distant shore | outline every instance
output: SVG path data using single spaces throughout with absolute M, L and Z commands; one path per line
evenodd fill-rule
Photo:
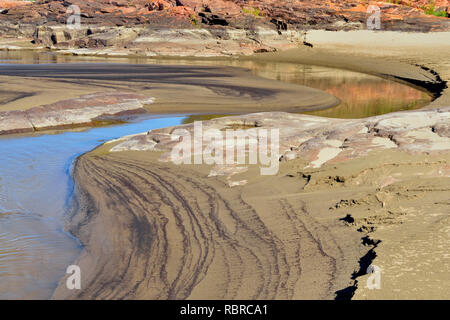
M 235 68 L 227 67 L 227 59 L 232 63 L 235 59 L 242 61 L 297 63 L 341 68 L 384 77 L 408 84 L 430 93 L 435 99 L 427 108 L 450 105 L 449 89 L 447 83 L 450 77 L 446 58 L 450 48 L 443 39 L 450 37 L 450 33 L 442 32 L 423 34 L 389 32 L 385 33 L 366 31 L 340 32 L 311 31 L 308 38 L 314 45 L 313 49 L 305 46 L 272 53 L 263 53 L 250 56 L 239 56 L 234 58 L 214 57 L 207 58 L 193 57 L 183 57 L 192 61 L 220 59 L 223 67 L 215 66 L 196 68 L 168 66 L 162 75 L 159 68 L 150 64 L 144 73 L 138 65 L 113 65 L 115 76 L 108 75 L 108 70 L 99 66 L 92 68 L 87 64 L 79 64 L 73 68 L 43 65 L 36 65 L 34 69 L 15 67 L 4 67 L 0 73 L 4 85 L 3 89 L 8 95 L 0 110 L 0 117 L 11 120 L 8 126 L 0 129 L 3 134 L 29 132 L 35 125 L 25 123 L 21 114 L 25 110 L 39 106 L 43 109 L 56 103 L 67 106 L 59 108 L 59 114 L 68 121 L 54 124 L 52 128 L 64 128 L 71 123 L 69 110 L 64 110 L 74 104 L 81 95 L 124 90 L 130 91 L 156 99 L 154 103 L 144 111 L 151 113 L 196 114 L 215 113 L 211 108 L 212 104 L 222 114 L 229 114 L 271 111 L 302 112 L 329 108 L 339 103 L 337 99 L 323 91 L 256 77 L 242 70 Z M 167 62 L 180 57 L 176 53 L 174 57 L 163 56 L 153 61 Z M 140 79 L 132 79 L 127 73 L 129 70 L 141 73 Z M 144 80 L 151 84 L 151 87 L 145 85 Z M 28 86 L 23 86 L 24 78 Z M 71 90 L 65 90 L 70 84 Z M 133 86 L 128 85 L 131 79 Z

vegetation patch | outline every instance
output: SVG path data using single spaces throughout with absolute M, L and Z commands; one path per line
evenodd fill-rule
M 260 12 L 259 8 L 244 8 L 242 9 L 245 14 L 250 14 L 256 17 L 258 17 L 262 16 L 261 12 Z
M 426 14 L 441 17 L 448 17 L 448 15 L 446 11 L 436 9 L 434 0 L 430 0 L 428 6 L 421 6 L 421 7 L 425 12 Z

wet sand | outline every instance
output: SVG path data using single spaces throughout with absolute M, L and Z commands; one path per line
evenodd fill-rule
M 155 103 L 147 109 L 152 114 L 187 113 L 212 113 L 215 109 L 228 114 L 278 110 L 296 112 L 329 108 L 338 104 L 339 100 L 332 95 L 320 90 L 258 77 L 243 69 L 230 67 L 216 67 L 157 65 L 109 64 L 56 64 L 52 65 L 3 65 L 0 71 L 0 78 L 5 84 L 4 91 L 17 92 L 17 97 L 11 97 L 0 107 L 0 111 L 22 110 L 36 107 L 36 100 L 41 105 L 56 102 L 60 100 L 101 91 L 131 91 L 155 98 Z
M 63 278 L 53 298 L 156 299 L 213 298 L 301 298 L 342 299 L 357 298 L 448 299 L 448 239 L 449 144 L 443 144 L 439 154 L 393 150 L 374 151 L 353 160 L 346 159 L 317 168 L 305 168 L 307 162 L 301 158 L 281 163 L 280 173 L 272 177 L 261 177 L 254 168 L 237 176 L 235 180 L 246 179 L 248 183 L 231 189 L 224 178 L 206 178 L 208 169 L 204 166 L 176 166 L 158 161 L 158 153 L 145 151 L 109 153 L 110 145 L 105 145 L 77 159 L 74 176 L 78 190 L 76 201 L 68 227 L 87 247 L 76 262 L 88 272 L 83 283 L 84 290 L 77 293 L 66 291 Z M 439 97 L 428 108 L 448 106 L 448 91 L 443 84 L 449 78 L 448 59 L 448 46 L 438 41 L 424 45 L 413 43 L 423 51 L 412 50 L 410 44 L 387 41 L 361 47 L 336 37 L 338 44 L 328 39 L 311 50 L 307 48 L 272 54 L 257 55 L 256 59 L 328 65 L 388 76 L 426 86 Z M 383 269 L 381 290 L 365 289 L 366 269 L 372 263 Z M 442 127 L 437 140 L 448 139 L 448 128 Z M 387 137 L 378 139 L 389 148 Z M 384 48 L 374 51 L 374 45 Z
M 300 159 L 281 163 L 280 173 L 272 177 L 260 177 L 258 168 L 251 168 L 248 172 L 233 176 L 233 180 L 248 180 L 247 185 L 230 188 L 225 177 L 208 177 L 209 166 L 178 166 L 158 161 L 159 152 L 107 152 L 113 145 L 106 145 L 78 158 L 74 175 L 78 185 L 78 195 L 69 230 L 85 244 L 86 248 L 76 262 L 85 271 L 81 291 L 67 291 L 63 279 L 53 296 L 58 299 L 350 299 L 356 291 L 354 298 L 448 299 L 448 257 L 446 249 L 450 240 L 448 230 L 449 154 L 431 158 L 395 151 L 374 152 L 363 158 L 325 166 L 319 169 L 304 169 L 306 162 Z M 360 277 L 371 263 L 374 249 L 377 255 L 373 263 L 382 268 L 382 291 L 364 289 L 367 276 Z
M 152 152 L 126 152 L 109 155 L 103 147 L 78 159 L 74 176 L 78 184 L 79 201 L 69 229 L 90 249 L 84 251 L 76 263 L 86 272 L 82 282 L 83 291 L 68 291 L 62 283 L 55 292 L 54 298 L 59 299 L 304 299 L 333 299 L 335 291 L 350 285 L 349 275 L 366 249 L 360 245 L 360 237 L 327 213 L 321 214 L 311 211 L 308 198 L 295 198 L 290 195 L 298 191 L 305 183 L 286 177 L 285 173 L 270 179 L 256 178 L 254 182 L 242 188 L 230 188 L 223 178 L 206 178 L 209 168 L 205 166 L 178 166 L 157 162 L 159 154 Z M 251 170 L 248 175 L 258 176 Z

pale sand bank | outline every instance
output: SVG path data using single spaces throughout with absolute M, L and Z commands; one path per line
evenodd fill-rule
M 442 117 L 431 124 L 419 113 L 399 112 L 400 118 L 382 117 L 379 123 L 381 131 L 365 125 L 356 125 L 350 130 L 354 148 L 359 148 L 356 159 L 347 147 L 333 158 L 327 153 L 329 161 L 318 168 L 306 168 L 315 159 L 320 160 L 320 152 L 313 148 L 339 148 L 335 140 L 345 139 L 345 134 L 319 135 L 325 139 L 323 144 L 307 144 L 308 138 L 296 135 L 290 136 L 306 149 L 298 148 L 293 154 L 287 153 L 277 176 L 261 177 L 255 167 L 231 179 L 247 183 L 231 188 L 226 176 L 207 178 L 210 168 L 205 166 L 176 166 L 158 160 L 162 152 L 140 151 L 126 151 L 110 153 L 109 149 L 125 141 L 116 141 L 83 156 L 77 161 L 75 176 L 77 182 L 79 207 L 75 207 L 69 228 L 88 247 L 76 262 L 90 271 L 84 284 L 87 289 L 77 294 L 65 290 L 64 278 L 55 293 L 54 298 L 150 298 L 154 299 L 181 298 L 323 298 L 328 299 L 337 298 L 390 298 L 449 299 L 448 256 L 445 250 L 450 242 L 448 230 L 449 153 L 448 114 L 431 109 L 429 115 Z M 437 78 L 425 68 L 436 70 L 444 82 L 449 79 L 448 46 L 439 41 L 441 36 L 430 35 L 435 40 L 417 50 L 411 50 L 410 44 L 394 44 L 375 51 L 373 45 L 359 46 L 349 38 L 315 44 L 314 49 L 301 49 L 272 54 L 257 55 L 257 59 L 329 65 L 365 72 L 418 80 L 422 84 Z M 370 262 L 382 268 L 382 290 L 365 290 L 365 271 Z M 429 107 L 448 106 L 448 89 L 444 89 L 441 96 Z M 326 128 L 342 129 L 342 120 L 323 120 L 335 123 Z M 358 143 L 358 135 L 370 137 L 368 145 Z M 401 140 L 392 139 L 392 133 L 400 128 Z M 124 256 L 131 257 L 130 263 L 124 264 Z M 306 159 L 301 150 L 311 150 Z M 289 130 L 302 128 L 298 126 L 285 126 Z M 312 33 L 309 42 L 314 42 L 316 34 Z M 374 43 L 381 48 L 384 43 Z
M 174 128 L 157 129 L 145 134 L 125 138 L 104 145 L 78 159 L 74 175 L 78 187 L 76 202 L 69 228 L 87 247 L 76 263 L 89 272 L 83 283 L 84 290 L 76 293 L 65 289 L 64 278 L 55 293 L 54 298 L 96 299 L 325 299 L 342 298 L 361 297 L 365 278 L 359 278 L 371 263 L 387 269 L 383 279 L 391 283 L 376 297 L 448 298 L 447 269 L 429 274 L 410 272 L 416 281 L 404 282 L 400 270 L 409 270 L 413 250 L 415 261 L 436 271 L 447 258 L 444 251 L 449 240 L 447 231 L 450 145 L 448 107 L 438 111 L 433 110 L 395 113 L 372 118 L 351 120 L 331 119 L 283 113 L 263 113 L 216 119 L 204 122 L 204 128 L 224 128 L 255 124 L 262 128 L 280 127 L 281 162 L 279 173 L 274 176 L 260 176 L 256 166 L 243 171 L 238 167 L 213 168 L 205 165 L 189 165 L 177 166 L 166 160 L 174 141 L 170 136 Z M 430 242 L 442 244 L 434 248 L 436 258 L 423 264 L 431 249 Z M 382 260 L 370 256 L 379 249 L 384 255 Z M 395 265 L 383 262 L 391 256 L 397 257 Z M 448 143 L 446 149 L 435 148 L 444 140 Z M 339 153 L 330 155 L 328 149 L 337 149 L 343 147 Z M 413 134 L 427 129 L 434 135 Z M 392 287 L 400 288 L 401 294 L 392 295 Z M 192 123 L 179 127 L 193 131 Z M 383 140 L 385 136 L 395 143 L 395 147 Z M 409 248 L 408 241 L 414 240 L 417 245 Z M 419 240 L 415 234 L 419 230 L 424 234 Z M 400 235 L 404 240 L 400 243 L 393 241 Z M 444 229 L 434 227 L 437 220 Z M 420 287 L 429 280 L 428 287 Z
M 255 167 L 232 178 L 236 181 L 248 181 L 243 185 L 231 188 L 225 177 L 207 177 L 210 168 L 205 166 L 178 166 L 158 161 L 161 153 L 148 151 L 108 153 L 116 143 L 106 145 L 81 157 L 76 164 L 75 177 L 78 187 L 78 203 L 68 227 L 87 247 L 76 262 L 88 273 L 83 277 L 82 292 L 67 292 L 63 279 L 54 294 L 54 298 L 103 298 L 107 299 L 134 298 L 168 299 L 183 298 L 277 298 L 298 299 L 307 298 L 328 299 L 349 297 L 356 290 L 355 298 L 433 298 L 448 299 L 448 265 L 445 250 L 448 246 L 448 201 L 449 172 L 448 117 L 441 113 L 443 125 L 435 123 L 422 132 L 419 121 L 415 121 L 414 134 L 402 133 L 402 148 L 393 147 L 390 133 L 399 123 L 387 120 L 382 132 L 371 131 L 369 127 L 355 126 L 353 134 L 371 134 L 371 148 L 381 148 L 355 158 L 344 159 L 345 152 L 320 158 L 320 151 L 310 153 L 311 159 L 293 156 L 281 164 L 280 174 L 273 177 L 260 177 Z M 420 84 L 437 80 L 436 76 L 424 67 L 436 71 L 445 82 L 449 79 L 448 46 L 441 43 L 440 36 L 429 35 L 435 40 L 413 51 L 410 44 L 388 46 L 380 50 L 339 39 L 339 43 L 328 40 L 322 44 L 311 32 L 314 47 L 252 57 L 261 60 L 307 63 L 340 67 L 358 71 L 417 80 Z M 352 278 L 352 274 L 360 275 L 359 261 L 372 250 L 377 254 L 373 263 L 382 267 L 382 290 L 370 292 L 364 289 L 365 277 Z M 448 88 L 430 107 L 449 106 Z M 314 159 L 320 160 L 321 168 L 305 168 Z M 342 139 L 346 137 L 321 135 L 326 140 Z M 341 120 L 334 120 L 332 128 L 340 128 Z M 331 142 L 325 148 L 338 149 L 337 143 Z M 314 151 L 314 143 L 304 145 Z M 440 111 L 429 111 L 438 117 Z M 344 219 L 349 213 L 352 219 Z

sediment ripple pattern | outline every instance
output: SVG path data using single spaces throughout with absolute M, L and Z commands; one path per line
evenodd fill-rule
M 309 298 L 332 299 L 335 291 L 345 287 L 351 271 L 345 264 L 347 251 L 341 242 L 337 242 L 332 232 L 309 212 L 306 202 L 285 197 L 260 198 L 257 205 L 246 199 L 242 188 L 229 188 L 221 180 L 208 178 L 197 171 L 159 162 L 133 158 L 117 153 L 113 155 L 85 155 L 77 160 L 74 176 L 78 184 L 78 207 L 70 222 L 71 230 L 85 245 L 85 250 L 77 262 L 82 270 L 82 289 L 76 292 L 66 290 L 63 281 L 55 292 L 54 298 L 97 299 L 294 299 Z

